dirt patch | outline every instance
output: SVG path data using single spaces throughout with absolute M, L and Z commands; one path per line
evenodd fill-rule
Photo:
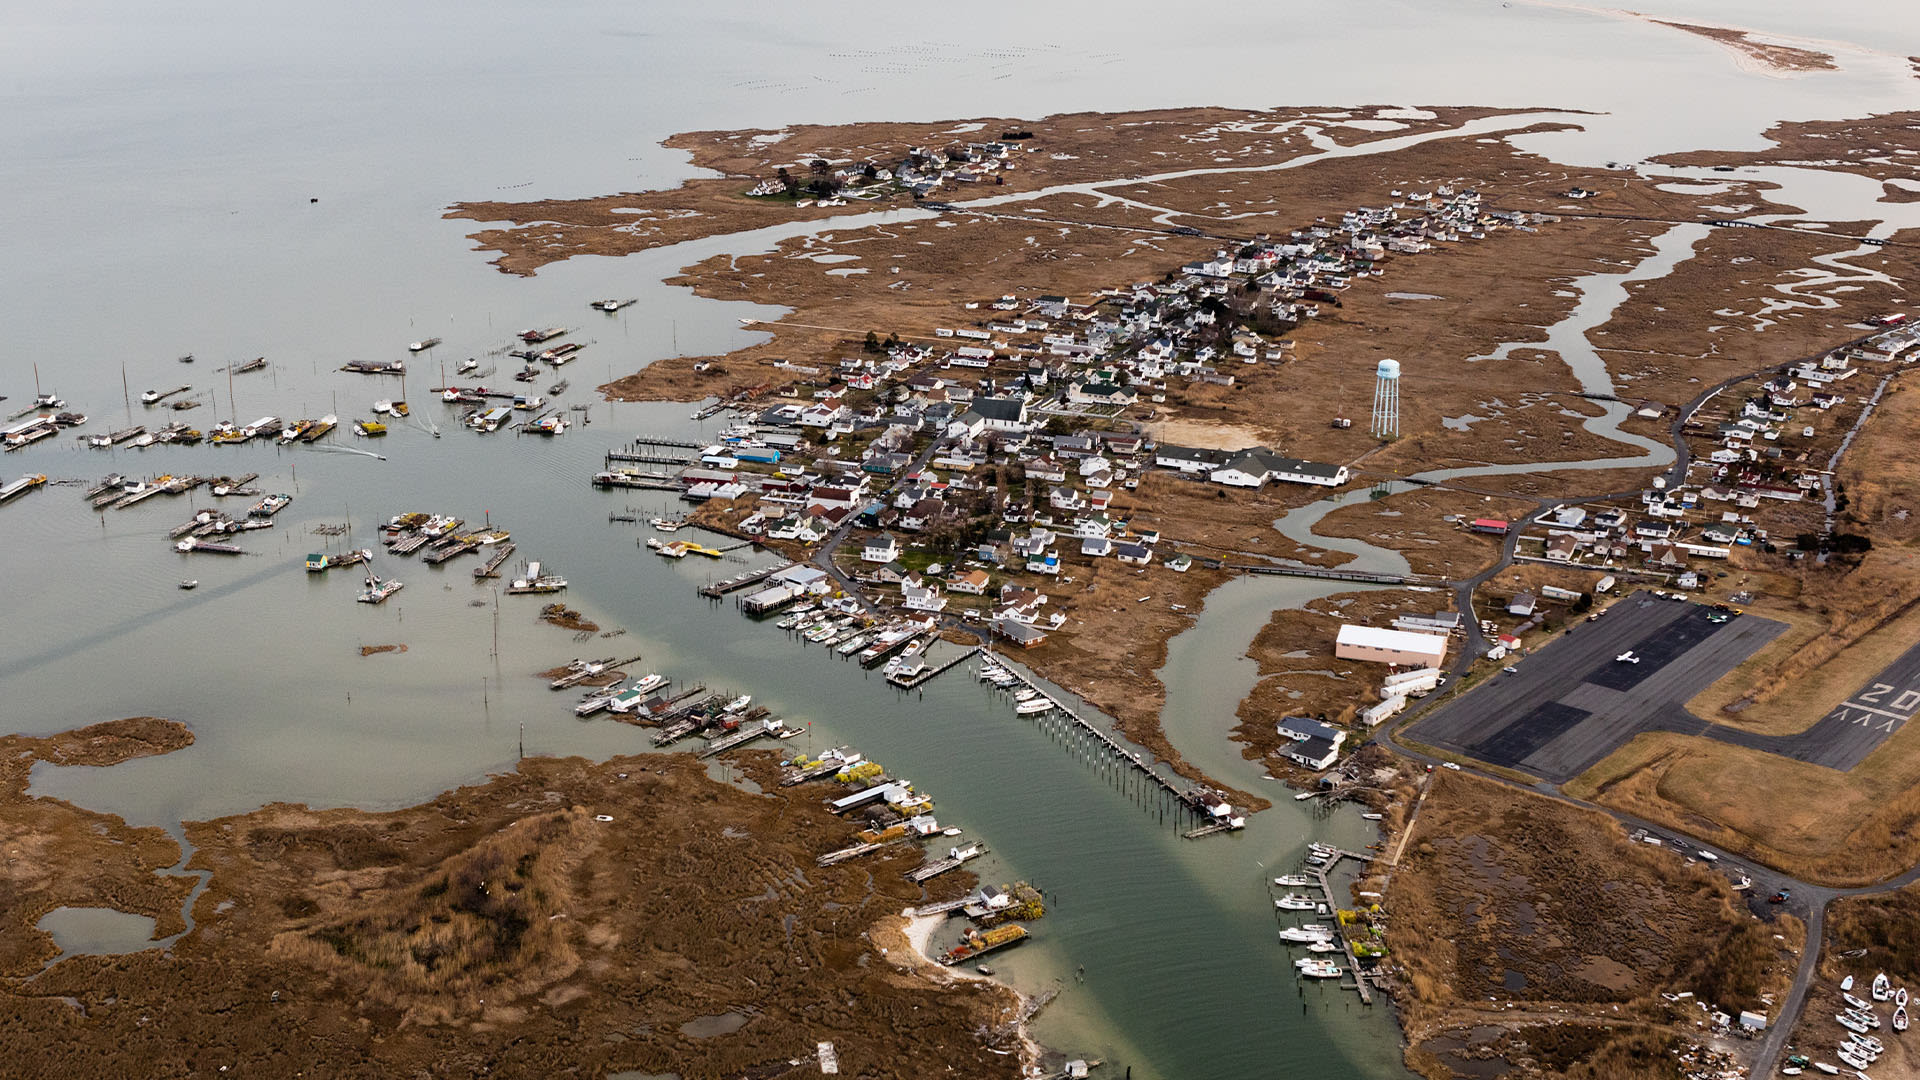
M 1577 1062 L 1613 1061 L 1618 1067 L 1584 1076 L 1670 1075 L 1628 1065 L 1650 1046 L 1665 1047 L 1690 1034 L 1700 1012 L 1691 1001 L 1671 1005 L 1659 995 L 1685 990 L 1722 1009 L 1760 1008 L 1784 991 L 1797 962 L 1773 935 L 1797 942 L 1792 926 L 1764 924 L 1748 915 L 1723 877 L 1698 864 L 1631 841 L 1614 821 L 1602 815 L 1457 772 L 1436 774 L 1405 855 L 1392 875 L 1386 901 L 1392 917 L 1387 938 L 1398 968 L 1396 990 L 1409 1042 L 1408 1062 L 1431 1076 L 1479 1075 L 1462 1062 L 1528 1059 L 1557 1076 Z M 1543 1019 L 1566 1029 L 1550 1042 L 1528 1028 Z M 1479 1045 L 1488 1053 L 1462 1052 Z
M 1821 52 L 1757 40 L 1744 31 L 1724 27 L 1699 25 L 1657 20 L 1658 24 L 1710 39 L 1729 49 L 1739 56 L 1774 70 L 1786 72 L 1838 70 L 1831 56 Z
M 936 985 L 885 962 L 866 931 L 921 896 L 900 874 L 920 856 L 904 847 L 863 862 L 819 869 L 812 856 L 845 843 L 849 829 L 820 805 L 817 790 L 760 796 L 711 780 L 691 757 L 649 756 L 606 761 L 527 759 L 518 771 L 390 814 L 281 805 L 189 827 L 198 866 L 214 875 L 195 912 L 199 926 L 170 952 L 66 959 L 31 983 L 1 983 L 0 1038 L 32 1051 L 47 1075 L 128 1074 L 162 1068 L 212 1076 L 221 1066 L 245 1074 L 528 1076 L 632 1070 L 705 1078 L 782 1075 L 831 1040 L 848 1075 L 957 1073 L 1014 1077 L 1022 1056 L 989 1053 L 988 1041 L 1019 1051 L 1017 1034 L 984 1035 L 1017 1008 L 1013 994 L 989 983 Z M 773 787 L 771 757 L 747 754 L 740 766 Z M 699 1025 L 699 1017 L 738 1016 L 744 1024 Z M 70 1032 L 48 1044 L 46 1030 Z
M 1468 579 L 1492 565 L 1501 552 L 1503 536 L 1473 531 L 1471 521 L 1484 518 L 1517 523 L 1537 507 L 1534 502 L 1438 487 L 1417 487 L 1402 492 L 1354 502 L 1328 514 L 1314 527 L 1315 534 L 1365 540 L 1400 552 L 1407 558 L 1411 572 L 1451 580 Z
M 1793 1032 L 1793 1043 L 1817 1059 L 1838 1063 L 1831 1051 L 1849 1035 L 1834 1017 L 1848 1008 L 1838 984 L 1849 975 L 1855 979 L 1853 996 L 1870 1001 L 1867 990 L 1876 974 L 1885 973 L 1895 986 L 1920 987 L 1920 891 L 1920 887 L 1910 886 L 1888 893 L 1836 899 L 1827 909 L 1820 962 L 1798 1025 Z M 1880 1036 L 1886 1052 L 1872 1067 L 1873 1075 L 1909 1079 L 1920 1076 L 1920 1055 L 1903 1036 L 1888 1036 L 1886 1027 L 1874 1034 Z M 1877 1006 L 1883 1020 L 1890 1019 L 1891 1005 Z

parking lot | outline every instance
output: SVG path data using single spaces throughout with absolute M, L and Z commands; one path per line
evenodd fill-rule
M 1573 778 L 1642 731 L 1672 731 L 1713 737 L 1824 764 L 1857 761 L 1858 726 L 1850 722 L 1831 728 L 1831 717 L 1801 735 L 1768 739 L 1712 725 L 1686 711 L 1685 703 L 1787 628 L 1783 623 L 1744 614 L 1719 623 L 1711 609 L 1691 602 L 1679 603 L 1638 591 L 1614 604 L 1601 619 L 1577 624 L 1572 631 L 1431 716 L 1416 722 L 1407 734 L 1411 739 L 1496 765 L 1522 770 L 1559 784 Z M 1898 703 L 1920 709 L 1920 648 L 1910 655 L 1913 696 Z M 1640 662 L 1620 662 L 1616 657 L 1630 651 Z

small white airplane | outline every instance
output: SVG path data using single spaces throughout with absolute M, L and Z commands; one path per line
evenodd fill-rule
M 1616 656 L 1616 662 L 1630 663 L 1637 664 L 1641 661 L 1640 657 L 1635 656 L 1631 650 Z

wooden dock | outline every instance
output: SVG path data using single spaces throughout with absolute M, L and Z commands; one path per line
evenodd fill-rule
M 771 724 L 775 721 L 772 717 L 747 723 L 743 723 L 739 729 L 708 744 L 696 753 L 698 758 L 704 759 L 770 735 L 776 730 Z
M 1372 862 L 1374 857 L 1363 853 L 1322 846 L 1321 850 L 1329 857 L 1324 866 L 1308 868 L 1305 872 L 1316 882 L 1311 888 L 1317 888 L 1329 914 L 1320 918 L 1331 918 L 1335 921 L 1334 937 L 1338 939 L 1350 973 L 1353 977 L 1353 983 L 1342 983 L 1342 988 L 1355 990 L 1364 1004 L 1372 1004 L 1372 988 L 1369 984 L 1371 976 L 1361 970 L 1359 957 L 1354 952 L 1352 943 L 1338 925 L 1337 913 L 1342 906 L 1335 899 L 1328 875 L 1342 860 L 1350 858 L 1363 863 Z
M 973 646 L 937 666 L 925 668 L 910 679 L 902 680 L 895 676 L 886 677 L 889 683 L 904 690 L 910 690 L 923 685 L 939 675 L 964 662 L 982 651 L 982 646 Z
M 971 854 L 963 858 L 950 856 L 926 863 L 907 872 L 906 877 L 918 885 L 936 877 L 961 867 L 965 862 L 984 854 L 989 850 L 985 844 L 968 845 L 974 849 Z
M 816 860 L 817 865 L 825 867 L 879 851 L 885 848 L 903 843 L 903 838 L 872 843 L 863 843 L 818 856 Z
M 608 471 L 596 475 L 593 479 L 594 486 L 609 488 L 618 488 L 666 491 L 680 491 L 684 487 L 678 476 L 661 473 L 651 473 Z
M 730 593 L 756 585 L 776 574 L 798 565 L 797 563 L 786 563 L 743 575 L 708 584 L 697 589 L 700 595 L 713 599 L 718 599 Z
M 473 575 L 476 579 L 489 578 L 496 578 L 500 567 L 516 550 L 516 544 L 509 542 L 501 545 L 495 552 L 482 566 L 474 568 Z

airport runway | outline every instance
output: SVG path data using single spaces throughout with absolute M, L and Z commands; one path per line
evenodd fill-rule
M 1827 730 L 1829 719 L 1802 735 L 1769 739 L 1711 725 L 1686 711 L 1685 703 L 1787 628 L 1783 623 L 1745 614 L 1717 624 L 1712 610 L 1699 604 L 1662 599 L 1642 590 L 1614 603 L 1599 620 L 1578 623 L 1572 631 L 1432 716 L 1416 722 L 1408 733 L 1413 739 L 1500 766 L 1519 769 L 1559 784 L 1571 779 L 1642 731 L 1674 731 L 1717 738 L 1840 768 L 1850 767 L 1869 749 L 1850 720 L 1839 725 L 1847 730 Z M 1914 688 L 1910 707 L 1920 707 L 1920 649 L 1911 655 Z M 1621 662 L 1615 658 L 1630 651 L 1640 662 Z

